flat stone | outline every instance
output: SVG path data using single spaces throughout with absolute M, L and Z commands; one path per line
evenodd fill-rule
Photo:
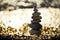
M 30 22 L 34 23 L 38 23 L 42 21 L 40 20 L 33 20 Z
M 40 20 L 42 18 L 39 16 L 40 17 L 36 16 L 38 17 L 33 16 L 32 19 L 35 20 Z
M 40 24 L 30 24 L 29 26 L 33 29 L 41 29 L 42 27 L 42 25 Z
M 39 35 L 41 33 L 40 29 L 39 31 L 35 30 L 31 30 L 30 32 L 33 36 L 35 34 Z

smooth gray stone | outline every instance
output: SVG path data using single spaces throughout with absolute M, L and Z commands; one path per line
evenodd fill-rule
M 40 13 L 38 12 L 35 13 L 35 12 L 31 15 L 38 16 L 40 15 Z
M 30 22 L 34 23 L 38 23 L 42 21 L 40 20 L 33 20 Z
M 30 32 L 32 35 L 35 34 L 40 34 L 41 33 L 40 29 L 39 31 L 35 30 L 31 30 Z
M 38 16 L 32 16 L 32 19 L 37 19 L 38 20 L 42 19 L 42 17 Z
M 41 29 L 42 27 L 42 25 L 40 24 L 30 24 L 29 26 L 33 29 Z

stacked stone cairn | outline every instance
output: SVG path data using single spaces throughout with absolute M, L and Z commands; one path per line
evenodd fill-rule
M 31 24 L 29 24 L 30 28 L 32 28 L 32 30 L 30 30 L 30 34 L 33 35 L 35 35 L 40 36 L 41 32 L 40 28 L 41 29 L 42 29 L 42 25 L 40 24 L 41 20 L 39 20 L 43 17 L 39 16 L 42 14 L 40 13 L 39 13 L 36 6 L 34 6 L 34 14 L 33 12 L 32 16 L 33 14 Z

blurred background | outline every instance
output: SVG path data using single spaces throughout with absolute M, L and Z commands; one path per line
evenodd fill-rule
M 46 34 L 49 34 L 50 35 L 58 34 L 59 33 L 60 34 L 60 0 L 0 0 L 0 27 L 1 27 L 1 30 L 0 31 L 2 31 L 2 33 L 5 33 L 8 32 L 9 33 L 12 34 L 12 32 L 14 33 L 16 33 L 16 30 L 17 30 L 17 32 L 21 31 L 20 32 L 26 32 L 26 36 L 28 34 L 29 35 L 29 32 L 25 31 L 24 27 L 26 27 L 27 29 L 25 29 L 29 31 L 30 29 L 29 27 L 27 27 L 29 23 L 30 24 L 32 19 L 31 18 L 32 17 L 32 14 L 34 11 L 33 11 L 33 8 L 35 4 L 37 6 L 38 12 L 40 12 L 41 13 L 41 16 L 42 16 L 41 23 L 43 27 L 42 27 L 42 34 L 46 35 Z M 14 29 L 14 31 L 11 32 L 11 30 L 10 29 Z M 2 28 L 3 28 L 3 31 L 2 31 Z M 5 32 L 4 30 L 6 30 Z M 8 29 L 9 31 L 7 31 Z M 9 29 L 9 28 L 11 28 Z M 17 29 L 15 30 L 15 29 Z M 19 34 L 19 33 L 18 33 Z
M 41 14 L 42 17 L 41 22 L 42 25 L 45 26 L 58 27 L 59 24 L 60 26 L 60 13 L 59 15 L 60 9 L 60 0 L 0 0 L 0 24 L 1 22 L 5 24 L 5 26 L 19 26 L 25 23 L 30 23 L 30 21 L 32 20 L 31 17 L 33 12 L 33 8 L 35 4 L 36 5 L 38 10 Z M 27 15 L 27 16 L 26 17 L 26 15 Z M 47 19 L 48 19 L 48 20 L 47 21 Z

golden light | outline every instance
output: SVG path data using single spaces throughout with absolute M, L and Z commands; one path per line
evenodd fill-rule
M 24 29 L 24 26 L 28 26 L 26 25 L 32 22 L 30 21 L 32 20 L 31 18 L 33 11 L 33 9 L 16 9 L 18 10 L 10 11 L 1 11 L 0 14 L 0 23 L 1 21 L 0 25 L 2 25 L 2 27 L 4 23 L 4 28 L 5 27 L 8 28 L 8 26 L 9 26 L 18 30 L 22 28 Z M 50 8 L 48 9 L 44 8 L 42 9 L 43 8 L 39 9 L 39 12 L 41 12 L 41 16 L 42 16 L 41 22 L 42 26 L 51 27 L 52 27 L 56 28 L 58 23 L 59 26 L 60 22 L 60 20 L 59 22 L 60 18 L 58 18 L 59 16 L 58 15 L 60 15 L 60 14 L 57 13 L 58 11 L 59 13 L 59 10 L 60 9 L 56 9 L 57 10 L 56 12 L 57 14 L 56 16 L 55 13 L 52 8 L 51 10 Z M 26 22 L 27 24 L 25 24 Z M 56 18 L 57 18 L 57 19 L 56 20 Z M 21 29 L 21 31 L 22 31 L 22 30 Z

